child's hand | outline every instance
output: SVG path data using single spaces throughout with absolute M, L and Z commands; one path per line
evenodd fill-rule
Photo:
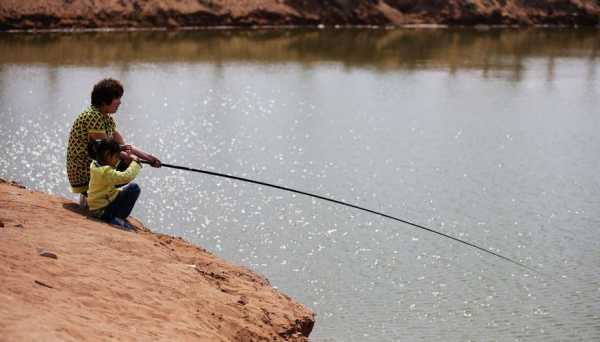
M 122 151 L 121 153 L 120 151 L 120 157 L 124 162 L 128 164 L 132 161 L 131 154 Z
M 132 159 L 131 160 L 135 161 L 139 163 L 139 157 L 135 155 L 132 154 L 128 156 Z

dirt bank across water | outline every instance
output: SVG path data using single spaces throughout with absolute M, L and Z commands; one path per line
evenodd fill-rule
M 275 341 L 279 340 L 306 341 L 314 324 L 314 314 L 300 304 L 274 289 L 265 278 L 246 268 L 233 265 L 179 238 L 153 233 L 136 221 L 137 233 L 124 232 L 77 212 L 77 205 L 65 199 L 29 190 L 0 180 L 0 299 L 0 337 L 12 341 L 63 340 L 94 341 L 112 339 L 123 341 L 136 340 Z
M 535 1 L 513 0 L 345 0 L 264 0 L 260 1 L 214 0 L 134 0 L 130 1 L 114 0 L 99 1 L 91 0 L 58 0 L 36 1 L 5 0 L 0 3 L 0 30 L 57 29 L 134 28 L 167 28 L 232 26 L 236 27 L 261 26 L 370 25 L 393 26 L 418 25 L 543 25 L 596 26 L 600 24 L 600 0 L 547 0 Z

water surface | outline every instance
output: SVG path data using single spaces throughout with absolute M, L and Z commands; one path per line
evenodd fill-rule
M 318 313 L 312 339 L 316 341 L 485 341 L 600 340 L 600 172 L 600 74 L 600 35 L 597 30 L 351 30 L 330 30 L 0 34 L 0 160 L 0 177 L 20 181 L 29 187 L 73 198 L 68 192 L 64 165 L 66 141 L 71 122 L 88 104 L 93 83 L 108 76 L 120 79 L 126 87 L 122 105 L 115 118 L 126 140 L 160 156 L 164 162 L 224 172 L 325 195 L 410 220 L 490 249 L 542 270 L 543 275 L 534 274 L 492 256 L 414 228 L 348 208 L 268 188 L 174 170 L 145 168 L 138 180 L 144 192 L 133 213 L 156 231 L 182 236 L 231 261 L 248 266 L 267 276 L 272 284 Z

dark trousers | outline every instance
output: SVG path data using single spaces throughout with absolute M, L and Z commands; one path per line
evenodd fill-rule
M 135 183 L 132 182 L 127 185 L 123 187 L 113 202 L 110 203 L 105 209 L 101 219 L 107 221 L 111 221 L 115 217 L 126 219 L 130 214 L 141 192 L 140 187 Z

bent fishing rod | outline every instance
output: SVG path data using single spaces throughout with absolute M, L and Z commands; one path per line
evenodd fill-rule
M 380 212 L 349 203 L 334 199 L 311 193 L 282 186 L 259 181 L 237 176 L 210 171 L 169 164 L 161 163 L 161 166 L 164 167 L 216 176 L 264 186 L 316 198 L 363 211 L 393 220 L 442 236 L 492 255 L 536 273 L 540 273 L 539 271 L 531 267 L 520 262 L 469 242 L 419 224 L 402 219 Z M 144 160 L 140 160 L 141 163 L 148 164 L 152 164 L 149 162 Z

